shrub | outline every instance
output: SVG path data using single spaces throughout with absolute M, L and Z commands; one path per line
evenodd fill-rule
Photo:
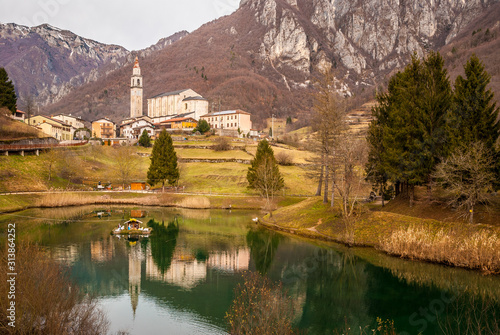
M 108 322 L 103 312 L 98 308 L 96 300 L 87 296 L 71 283 L 66 272 L 61 266 L 47 257 L 39 247 L 30 244 L 26 245 L 18 244 L 16 251 L 16 287 L 15 304 L 16 302 L 15 328 L 11 328 L 5 321 L 8 317 L 6 308 L 0 309 L 0 333 L 19 334 L 107 334 Z M 0 284 L 0 301 L 3 306 L 8 306 L 8 293 L 11 285 L 4 279 Z M 3 256 L 0 267 L 3 274 L 8 273 L 7 250 L 1 250 Z
M 293 300 L 283 292 L 282 285 L 272 283 L 268 278 L 253 272 L 244 273 L 245 280 L 243 284 L 239 284 L 235 290 L 235 299 L 230 309 L 226 314 L 226 319 L 229 324 L 230 334 L 294 334 L 292 327 L 293 316 L 294 311 Z
M 225 137 L 219 137 L 215 140 L 216 144 L 212 148 L 216 151 L 226 151 L 231 150 L 231 143 L 229 139 Z
M 288 153 L 283 151 L 276 153 L 275 157 L 279 165 L 285 166 L 289 166 L 293 165 L 293 160 L 292 156 Z

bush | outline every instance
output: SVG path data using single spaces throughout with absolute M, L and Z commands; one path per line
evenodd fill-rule
M 261 276 L 259 273 L 244 273 L 245 279 L 244 284 L 239 284 L 235 290 L 235 299 L 230 309 L 226 314 L 226 319 L 229 324 L 230 334 L 295 334 L 292 325 L 294 311 L 293 300 L 283 292 L 282 285 L 274 284 L 266 277 Z
M 231 150 L 231 143 L 229 139 L 225 137 L 219 137 L 215 140 L 216 144 L 213 146 L 213 150 L 218 151 L 226 151 Z
M 71 283 L 66 272 L 59 264 L 49 259 L 39 247 L 30 244 L 26 245 L 18 244 L 16 251 L 16 287 L 15 304 L 16 302 L 15 328 L 11 328 L 6 322 L 7 318 L 7 308 L 1 308 L 0 313 L 0 333 L 19 334 L 107 334 L 108 322 L 103 312 L 98 308 L 96 300 L 87 296 Z M 8 295 L 10 284 L 4 279 L 0 284 L 0 302 L 2 306 L 9 306 Z M 2 254 L 0 269 L 4 274 L 8 273 L 7 250 L 1 250 Z
M 276 159 L 279 165 L 285 166 L 289 166 L 293 165 L 293 159 L 291 155 L 289 153 L 282 151 L 283 152 L 278 152 L 275 156 Z

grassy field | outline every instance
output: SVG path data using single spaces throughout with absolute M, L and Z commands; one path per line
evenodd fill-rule
M 43 153 L 39 156 L 0 156 L 0 193 L 31 191 L 45 191 L 56 189 L 90 189 L 99 181 L 106 184 L 111 183 L 114 188 L 120 188 L 124 181 L 139 180 L 146 181 L 150 158 L 146 156 L 151 153 L 151 148 L 133 147 L 122 147 L 92 146 L 88 145 L 83 147 L 67 149 L 56 149 L 53 154 Z M 241 163 L 198 163 L 184 162 L 179 164 L 181 175 L 179 185 L 187 192 L 200 193 L 257 195 L 254 191 L 248 190 L 246 176 L 249 165 Z M 242 150 L 216 151 L 209 149 L 201 149 L 190 147 L 189 142 L 196 146 L 200 143 L 196 141 L 181 141 L 174 144 L 183 143 L 183 148 L 176 148 L 178 158 L 203 159 L 230 159 L 250 161 L 254 157 Z M 309 195 L 314 192 L 314 182 L 307 178 L 305 169 L 298 166 L 283 166 L 279 168 L 284 176 L 286 188 L 283 194 L 292 194 Z M 302 162 L 307 153 L 296 150 L 287 150 L 296 162 Z M 128 176 L 123 178 L 121 176 L 124 167 L 131 167 Z M 246 144 L 241 142 L 233 142 L 233 147 Z M 255 148 L 255 144 L 249 142 L 249 148 Z M 210 141 L 203 141 L 209 144 L 215 143 Z

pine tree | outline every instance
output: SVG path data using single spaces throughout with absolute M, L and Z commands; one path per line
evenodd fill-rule
M 146 129 L 144 129 L 140 137 L 138 142 L 140 146 L 146 147 L 150 147 L 151 145 L 151 140 Z
M 199 132 L 202 134 L 209 131 L 210 130 L 210 126 L 207 121 L 202 119 L 202 120 L 199 121 L 197 126 L 194 130 L 194 132 L 198 131 Z
M 459 75 L 455 82 L 455 91 L 454 100 L 455 106 L 454 113 L 451 120 L 451 126 L 454 136 L 453 138 L 455 146 L 460 144 L 465 146 L 478 141 L 483 142 L 488 150 L 493 150 L 496 142 L 500 134 L 500 124 L 497 120 L 499 109 L 493 99 L 494 95 L 492 91 L 486 88 L 492 77 L 486 72 L 483 64 L 476 55 L 472 55 L 464 67 L 466 79 Z
M 15 89 L 13 84 L 11 80 L 9 80 L 7 72 L 4 68 L 0 68 L 0 107 L 6 107 L 13 113 L 15 113 L 17 109 L 17 99 Z
M 274 155 L 274 153 L 267 140 L 259 141 L 255 158 L 251 163 L 251 167 L 248 168 L 247 177 L 249 184 L 249 188 L 257 189 L 269 202 L 269 196 L 273 197 L 275 193 L 282 189 L 284 186 L 284 182 Z
M 156 140 L 153 146 L 150 166 L 147 174 L 148 182 L 151 186 L 161 183 L 163 190 L 166 182 L 170 185 L 175 185 L 179 178 L 179 170 L 177 164 L 177 157 L 173 146 L 173 142 L 171 136 L 164 129 L 160 134 L 159 138 Z
M 396 74 L 390 80 L 387 93 L 376 96 L 380 106 L 374 109 L 374 120 L 370 127 L 368 141 L 370 146 L 369 161 L 367 168 L 367 174 L 374 183 L 383 184 L 387 178 L 394 183 L 404 183 L 412 206 L 414 186 L 429 183 L 433 170 L 440 160 L 448 151 L 448 137 L 447 116 L 449 115 L 452 101 L 452 92 L 442 57 L 437 53 L 431 52 L 427 58 L 422 61 L 413 55 L 411 63 L 402 71 Z

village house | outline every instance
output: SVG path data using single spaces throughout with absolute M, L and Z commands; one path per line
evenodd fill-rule
M 84 121 L 79 117 L 72 116 L 71 114 L 67 115 L 63 114 L 59 114 L 57 115 L 51 116 L 52 119 L 55 119 L 63 122 L 71 126 L 76 129 L 80 129 L 85 127 Z
M 138 139 L 142 134 L 145 129 L 149 136 L 154 137 L 155 127 L 148 116 L 141 116 L 143 117 L 133 118 L 127 119 L 122 121 L 121 125 L 119 126 L 120 132 L 121 137 L 124 137 L 130 139 Z
M 191 117 L 181 117 L 179 118 L 174 118 L 163 121 L 159 123 L 155 124 L 157 135 L 163 131 L 164 129 L 171 132 L 176 131 L 180 131 L 191 132 L 197 127 L 198 121 Z
M 116 124 L 112 121 L 109 119 L 105 117 L 106 118 L 101 118 L 92 122 L 92 137 L 104 139 L 108 139 L 113 138 L 116 136 Z
M 25 120 L 25 113 L 23 111 L 17 110 L 16 111 L 16 112 L 12 114 L 9 115 L 11 118 L 19 121 L 24 122 Z
M 59 120 L 54 119 L 47 116 L 41 115 L 37 115 L 25 119 L 25 123 L 38 128 L 44 133 L 55 138 L 60 141 L 72 140 L 75 129 L 69 125 Z
M 148 116 L 153 119 L 156 124 L 159 120 L 157 118 L 169 116 L 174 116 L 182 114 L 186 114 L 198 121 L 201 116 L 208 113 L 208 101 L 197 93 L 191 89 L 185 89 L 176 91 L 160 94 L 149 99 L 147 99 L 148 112 Z
M 213 129 L 221 136 L 231 136 L 238 137 L 249 134 L 252 127 L 251 114 L 247 112 L 240 110 L 230 110 L 228 111 L 214 112 L 201 116 L 201 120 L 206 120 L 212 129 Z

